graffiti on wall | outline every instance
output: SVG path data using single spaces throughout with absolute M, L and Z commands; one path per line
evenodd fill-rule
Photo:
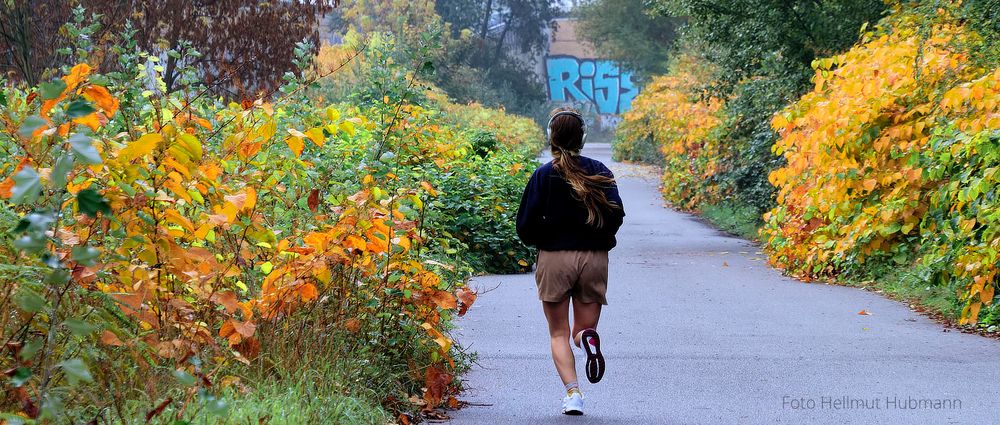
M 598 114 L 620 114 L 630 109 L 632 99 L 637 95 L 639 90 L 633 83 L 631 73 L 619 70 L 618 66 L 611 61 L 596 59 L 582 59 L 571 56 L 546 56 L 547 85 L 550 102 L 588 102 L 594 105 Z

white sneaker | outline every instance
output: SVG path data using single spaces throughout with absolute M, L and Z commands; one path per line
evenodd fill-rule
M 563 408 L 562 413 L 568 415 L 583 415 L 583 411 L 584 399 L 582 393 L 575 391 L 570 395 L 563 398 Z

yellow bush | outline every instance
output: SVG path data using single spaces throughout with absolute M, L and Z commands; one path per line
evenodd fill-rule
M 782 137 L 772 148 L 788 162 L 768 177 L 778 189 L 777 207 L 765 215 L 766 224 L 761 232 L 773 263 L 802 278 L 832 276 L 877 257 L 905 264 L 914 253 L 921 253 L 947 230 L 944 240 L 956 240 L 976 233 L 981 227 L 974 216 L 952 228 L 952 213 L 962 209 L 970 194 L 958 194 L 969 179 L 960 174 L 972 157 L 958 155 L 973 143 L 996 133 L 1000 126 L 997 116 L 1000 97 L 997 72 L 976 68 L 967 58 L 978 37 L 952 20 L 942 8 L 929 24 L 925 17 L 898 6 L 894 15 L 847 53 L 815 62 L 814 90 L 774 117 L 772 124 Z M 981 289 L 992 282 L 997 255 L 991 264 L 958 258 L 963 270 L 944 274 L 946 278 L 967 276 Z M 957 249 L 945 241 L 939 252 Z M 970 309 L 979 307 L 966 307 L 966 316 L 976 320 Z M 943 188 L 954 197 L 937 193 Z M 941 171 L 955 164 L 956 169 Z

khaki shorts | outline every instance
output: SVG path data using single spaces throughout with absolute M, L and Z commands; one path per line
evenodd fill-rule
M 548 302 L 561 302 L 570 297 L 585 303 L 599 303 L 607 306 L 606 296 L 608 276 L 608 251 L 547 251 L 539 250 L 535 278 L 538 288 L 538 296 L 540 300 Z

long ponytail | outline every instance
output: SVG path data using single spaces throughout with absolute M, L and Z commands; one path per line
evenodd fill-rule
M 584 204 L 588 212 L 587 223 L 601 229 L 604 225 L 606 212 L 621 209 L 618 204 L 607 199 L 606 190 L 616 184 L 614 178 L 600 174 L 589 175 L 581 168 L 575 157 L 578 156 L 583 143 L 583 124 L 579 116 L 567 115 L 555 116 L 550 123 L 550 141 L 553 159 L 553 166 L 569 184 L 573 190 L 576 198 Z

